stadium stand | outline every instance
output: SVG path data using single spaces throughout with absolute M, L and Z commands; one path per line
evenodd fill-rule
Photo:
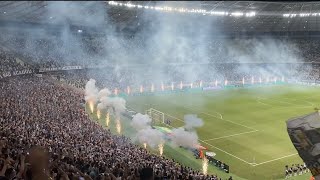
M 154 83 L 153 74 L 158 73 L 156 65 L 143 64 L 136 66 L 135 60 L 142 60 L 147 61 L 149 57 L 143 56 L 146 50 L 151 54 L 157 54 L 158 48 L 146 45 L 144 38 L 134 38 L 134 32 L 140 28 L 139 12 L 133 10 L 129 12 L 118 7 L 105 6 L 109 9 L 110 20 L 130 24 L 128 27 L 116 28 L 120 33 L 112 37 L 86 34 L 81 36 L 79 26 L 69 24 L 71 30 L 79 29 L 74 35 L 75 39 L 56 38 L 62 36 L 63 32 L 46 33 L 47 38 L 23 31 L 14 31 L 10 29 L 1 29 L 0 44 L 0 174 L 0 180 L 22 179 L 31 180 L 61 179 L 65 180 L 74 179 L 96 180 L 105 179 L 148 179 L 151 175 L 156 179 L 199 179 L 222 180 L 216 175 L 206 175 L 201 172 L 182 165 L 170 159 L 152 154 L 143 148 L 133 144 L 130 138 L 113 134 L 96 122 L 92 121 L 84 109 L 85 104 L 83 99 L 84 93 L 78 89 L 83 89 L 90 78 L 97 80 L 97 86 L 101 88 L 118 89 L 123 91 L 129 86 L 136 86 L 140 85 L 149 86 Z M 286 77 L 299 77 L 303 82 L 314 83 L 320 81 L 319 58 L 320 41 L 316 39 L 296 37 L 305 31 L 310 33 L 317 30 L 317 26 L 305 26 L 294 23 L 284 27 L 288 19 L 281 17 L 274 17 L 262 16 L 256 20 L 238 19 L 236 24 L 233 20 L 220 21 L 224 28 L 237 32 L 262 33 L 269 31 L 276 34 L 298 32 L 290 39 L 286 36 L 278 38 L 276 42 L 290 44 L 286 49 L 288 54 L 299 54 L 302 62 L 276 62 L 266 62 L 268 54 L 260 59 L 262 62 L 246 64 L 238 61 L 240 54 L 250 54 L 260 40 L 253 37 L 241 36 L 213 39 L 208 39 L 205 44 L 196 43 L 189 47 L 196 49 L 199 45 L 209 52 L 207 58 L 210 62 L 196 65 L 202 71 L 192 80 L 211 82 L 217 79 L 239 81 L 243 78 L 260 77 L 266 74 L 277 76 L 280 69 L 288 69 Z M 0 2 L 0 26 L 12 20 L 29 25 L 33 22 L 35 28 L 41 22 L 47 22 L 55 18 L 43 16 L 42 9 L 47 6 L 48 2 Z M 241 8 L 248 8 L 252 5 L 260 12 L 273 10 L 287 12 L 288 7 L 302 9 L 303 5 L 277 4 L 273 2 L 265 3 L 251 3 L 238 1 L 237 3 L 225 2 L 208 4 L 211 8 L 228 8 L 237 10 L 237 4 Z M 188 63 L 164 65 L 159 73 L 164 74 L 164 83 L 178 83 L 184 80 L 185 74 L 176 67 L 189 69 Z M 308 171 L 305 165 L 294 164 L 285 168 L 285 176 L 289 177 L 299 175 Z M 132 57 L 132 65 L 118 67 L 117 61 L 125 56 L 115 56 L 114 52 Z M 213 158 L 209 161 L 224 170 L 229 172 L 229 166 Z M 184 58 L 197 61 L 199 54 L 196 50 L 188 53 Z M 101 60 L 108 59 L 107 63 L 101 64 Z M 238 71 L 243 65 L 248 69 Z M 120 34 L 127 38 L 115 38 Z M 239 50 L 236 54 L 231 52 L 235 49 Z M 317 7 L 318 4 L 308 3 Z M 170 59 L 169 54 L 165 59 Z M 175 61 L 180 57 L 174 57 Z M 212 72 L 217 76 L 211 76 Z M 88 12 L 93 11 L 88 8 Z M 230 176 L 229 180 L 234 179 Z
M 126 137 L 113 135 L 108 131 L 95 122 L 91 121 L 83 110 L 83 105 L 81 100 L 83 95 L 72 89 L 61 85 L 51 79 L 41 79 L 34 77 L 24 77 L 23 76 L 10 78 L 0 83 L 1 93 L 0 91 L 1 103 L 0 113 L 1 131 L 1 167 L 1 179 L 72 179 L 76 178 L 93 179 L 115 179 L 119 178 L 128 179 L 138 179 L 146 174 L 144 168 L 153 168 L 155 179 L 219 179 L 213 175 L 206 176 L 199 172 L 178 164 L 171 160 L 148 153 L 145 149 L 132 144 Z

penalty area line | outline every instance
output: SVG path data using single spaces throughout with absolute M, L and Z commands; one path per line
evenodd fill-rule
M 228 136 L 223 136 L 215 138 L 203 140 L 204 142 L 214 140 L 226 138 L 240 135 L 247 134 L 251 133 L 258 132 L 258 130 L 252 130 L 254 131 L 249 131 L 235 134 L 227 135 Z
M 255 166 L 251 164 L 253 163 L 248 162 L 245 160 L 241 159 L 241 158 L 234 155 L 219 148 L 208 143 L 204 141 L 199 139 L 199 141 L 203 143 L 208 145 L 209 146 L 222 152 L 235 158 L 243 162 L 252 166 Z

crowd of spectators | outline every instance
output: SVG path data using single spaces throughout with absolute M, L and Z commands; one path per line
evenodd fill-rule
M 3 47 L 0 47 L 0 74 L 8 72 L 17 71 L 18 71 L 30 68 L 30 66 L 29 65 L 22 62 L 22 61 L 20 62 L 17 60 L 15 54 L 11 52 L 6 51 Z
M 84 94 L 49 78 L 45 77 L 42 78 L 31 76 L 20 76 L 4 79 L 0 81 L 0 174 L 1 179 L 34 179 L 38 180 L 53 179 L 146 179 L 147 176 L 151 176 L 148 172 L 153 172 L 154 179 L 209 179 L 214 180 L 221 179 L 214 175 L 205 175 L 200 172 L 181 165 L 169 159 L 152 154 L 143 148 L 136 145 L 132 144 L 129 138 L 117 135 L 112 135 L 109 130 L 105 129 L 96 122 L 90 120 L 84 109 Z

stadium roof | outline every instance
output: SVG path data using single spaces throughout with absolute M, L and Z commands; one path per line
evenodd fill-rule
M 203 18 L 218 18 L 217 24 L 225 29 L 232 31 L 255 31 L 259 32 L 288 31 L 320 31 L 320 26 L 319 22 L 320 14 L 320 2 L 315 1 L 305 2 L 277 2 L 271 1 L 269 2 L 261 1 L 191 1 L 173 1 L 169 2 L 166 2 L 166 6 L 177 7 L 177 8 L 202 9 L 208 11 L 241 12 L 255 12 L 255 17 L 213 17 L 209 15 L 203 16 Z M 48 7 L 48 1 L 0 1 L 0 21 L 36 22 L 37 23 L 50 23 L 55 17 L 47 17 Z M 144 9 L 132 8 L 128 8 L 124 6 L 113 6 L 108 3 L 108 1 L 93 2 L 87 1 L 75 2 L 70 1 L 63 3 L 72 4 L 77 3 L 81 6 L 83 13 L 89 16 L 96 4 L 102 5 L 106 10 L 106 15 L 115 22 L 122 25 L 132 24 L 136 24 L 142 14 L 148 11 Z M 132 1 L 131 4 L 146 6 L 160 6 L 164 2 L 146 1 Z M 131 1 L 122 1 L 123 5 Z M 171 12 L 158 12 L 161 13 L 173 13 Z M 201 14 L 193 14 L 196 16 L 203 15 Z

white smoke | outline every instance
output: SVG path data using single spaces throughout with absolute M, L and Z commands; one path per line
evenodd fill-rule
M 98 109 L 104 109 L 113 110 L 113 112 L 118 118 L 122 112 L 123 113 L 126 109 L 126 102 L 123 98 L 119 97 L 111 97 L 105 96 L 100 98 L 100 102 L 97 106 Z
M 147 127 L 149 128 L 139 130 L 137 134 L 137 138 L 140 143 L 147 143 L 150 147 L 155 148 L 160 144 L 162 144 L 164 142 L 163 135 L 161 132 L 155 129 L 152 129 L 151 127 Z
M 98 98 L 98 89 L 95 84 L 97 82 L 94 79 L 90 79 L 87 83 L 85 87 L 85 99 L 87 102 L 90 101 L 94 103 L 97 102 Z
M 147 143 L 150 147 L 155 148 L 160 144 L 164 143 L 163 133 L 156 129 L 153 129 L 151 126 L 151 121 L 150 116 L 139 113 L 133 117 L 131 124 L 132 127 L 138 131 L 136 135 L 136 137 L 140 144 L 141 143 Z
M 134 115 L 133 120 L 132 118 L 131 126 L 138 131 L 144 129 L 150 128 L 151 120 L 148 115 L 144 115 L 140 113 L 136 113 L 138 114 Z
M 172 134 L 171 139 L 173 144 L 179 146 L 190 148 L 194 148 L 199 144 L 198 141 L 198 136 L 195 131 L 189 132 L 191 131 L 184 131 L 186 130 L 182 127 L 175 129 L 172 130 Z
M 193 114 L 187 114 L 189 115 L 185 115 L 184 118 L 185 125 L 185 129 L 190 130 L 203 126 L 204 123 L 203 123 L 202 119 L 198 118 L 197 115 Z
M 104 97 L 109 97 L 107 96 L 111 95 L 111 93 L 109 89 L 105 88 L 101 90 L 100 90 L 98 94 L 98 96 L 99 100 Z

